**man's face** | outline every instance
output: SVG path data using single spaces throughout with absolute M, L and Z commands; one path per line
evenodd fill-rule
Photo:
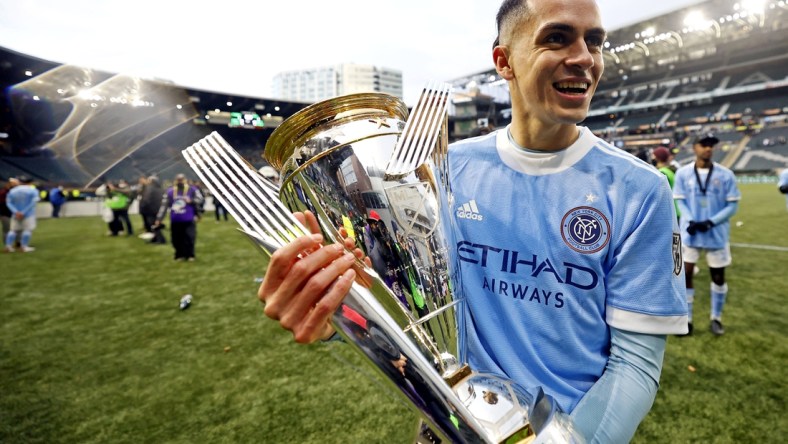
M 603 60 L 602 53 L 605 35 L 596 3 L 592 0 L 528 0 L 531 17 L 517 25 L 506 42 L 501 42 L 507 47 L 508 63 L 510 70 L 510 84 L 514 101 L 520 101 L 527 121 L 535 119 L 544 124 L 575 124 L 585 119 L 591 99 L 603 72 Z
M 693 147 L 696 158 L 700 160 L 708 161 L 712 159 L 714 145 L 707 142 L 701 143 L 694 143 Z

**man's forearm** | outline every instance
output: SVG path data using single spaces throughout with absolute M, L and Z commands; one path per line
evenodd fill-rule
M 666 337 L 662 335 L 639 334 L 611 328 L 611 353 L 604 374 L 586 394 L 571 414 L 574 424 L 590 443 L 626 443 L 630 441 L 642 420 L 650 410 L 657 392 L 666 342 Z

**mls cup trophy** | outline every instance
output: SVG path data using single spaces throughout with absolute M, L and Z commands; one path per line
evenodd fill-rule
M 266 255 L 307 230 L 288 212 L 309 210 L 316 215 L 325 239 L 330 243 L 342 242 L 339 228 L 344 228 L 371 261 L 371 268 L 357 261 L 357 280 L 331 320 L 339 335 L 364 357 L 420 417 L 424 425 L 416 439 L 420 442 L 496 443 L 543 442 L 583 442 L 566 414 L 560 411 L 553 399 L 539 389 L 527 390 L 500 376 L 476 372 L 460 361 L 457 319 L 464 307 L 457 277 L 451 275 L 448 255 L 451 221 L 441 219 L 441 206 L 452 205 L 447 162 L 447 126 L 448 85 L 428 85 L 410 115 L 400 99 L 386 94 L 369 93 L 344 96 L 311 105 L 284 121 L 271 135 L 265 149 L 265 159 L 282 174 L 278 190 L 241 161 L 232 166 L 226 166 L 237 154 L 215 134 L 184 151 L 188 161 Z

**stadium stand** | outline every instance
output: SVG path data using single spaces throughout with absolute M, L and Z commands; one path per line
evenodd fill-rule
M 96 186 L 106 180 L 136 181 L 137 177 L 155 174 L 168 180 L 180 172 L 196 180 L 194 173 L 181 156 L 181 149 L 216 130 L 256 168 L 265 165 L 262 155 L 265 143 L 277 124 L 309 104 L 270 99 L 247 97 L 181 87 L 162 81 L 141 79 L 46 61 L 0 47 L 0 98 L 4 106 L 0 110 L 0 179 L 26 174 L 45 186 L 58 183 L 72 187 Z
M 714 158 L 739 173 L 771 173 L 788 165 L 780 155 L 749 155 L 754 142 L 748 140 L 755 132 L 772 127 L 780 134 L 788 124 L 788 26 L 786 1 L 765 1 L 762 10 L 748 9 L 748 3 L 731 0 L 710 0 L 610 32 L 604 53 L 606 68 L 584 125 L 616 146 L 636 154 L 642 154 L 659 145 L 673 148 L 678 162 L 691 160 L 692 135 L 711 130 L 718 132 L 722 143 Z M 468 90 L 468 85 L 493 97 L 507 97 L 498 90 L 506 86 L 492 69 L 457 79 L 453 82 L 457 91 Z M 499 127 L 508 123 L 501 118 L 491 123 Z M 499 103 L 499 110 L 509 108 L 505 99 Z M 748 162 L 738 161 L 743 156 L 748 156 Z M 776 150 L 768 146 L 763 152 Z M 464 135 L 454 134 L 455 139 Z
M 788 6 L 784 1 L 766 0 L 762 9 L 748 9 L 748 3 L 731 0 L 709 0 L 609 32 L 603 55 L 606 67 L 584 125 L 619 148 L 644 156 L 659 144 L 673 149 L 679 162 L 690 161 L 693 135 L 710 130 L 718 133 L 722 143 L 714 158 L 740 174 L 772 172 L 788 166 L 785 139 L 788 133 Z M 97 178 L 133 180 L 142 175 L 157 174 L 165 178 L 180 173 L 193 174 L 180 157 L 181 149 L 216 129 L 256 168 L 265 164 L 260 154 L 275 125 L 309 104 L 190 89 L 162 81 L 129 78 L 116 74 L 50 62 L 0 47 L 0 100 L 0 179 L 24 173 L 42 182 L 61 182 L 81 187 Z M 484 127 L 502 127 L 510 123 L 511 113 L 507 85 L 492 68 L 452 80 L 456 93 L 450 109 L 450 141 L 477 134 Z M 138 91 L 134 99 L 119 92 Z

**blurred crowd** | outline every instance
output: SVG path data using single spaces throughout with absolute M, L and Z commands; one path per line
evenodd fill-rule
M 160 245 L 169 243 L 164 232 L 169 231 L 170 242 L 174 250 L 174 259 L 178 261 L 194 261 L 197 236 L 197 225 L 205 212 L 206 199 L 212 201 L 216 223 L 229 220 L 228 211 L 218 198 L 209 194 L 198 181 L 189 180 L 184 174 L 178 174 L 165 184 L 157 175 L 139 177 L 134 185 L 125 180 L 106 180 L 93 191 L 66 189 L 59 184 L 49 187 L 37 187 L 30 177 L 23 175 L 8 179 L 0 188 L 0 218 L 5 252 L 31 252 L 36 249 L 30 244 L 36 226 L 36 208 L 39 202 L 48 202 L 51 206 L 51 218 L 58 218 L 65 215 L 70 201 L 81 200 L 94 194 L 102 206 L 101 215 L 107 227 L 106 236 L 114 237 L 135 235 L 149 244 Z M 278 181 L 278 173 L 273 168 L 265 166 L 259 172 L 274 182 Z M 137 231 L 130 213 L 135 202 L 141 225 L 137 221 Z

